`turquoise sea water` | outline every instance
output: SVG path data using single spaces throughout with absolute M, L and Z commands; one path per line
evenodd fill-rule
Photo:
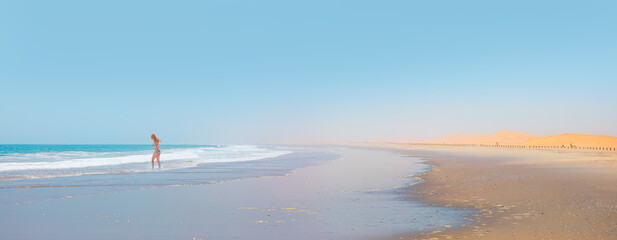
M 148 171 L 147 167 L 152 158 L 153 146 L 149 145 L 0 145 L 0 179 L 6 180 L 56 177 L 121 172 L 137 172 Z M 248 145 L 229 146 L 217 145 L 161 145 L 160 148 L 162 152 L 161 159 L 164 163 L 164 170 L 194 167 L 204 163 L 227 162 L 250 161 L 279 156 L 291 152 L 279 149 L 267 148 Z
M 153 150 L 153 145 L 133 145 L 111 144 L 98 145 L 94 144 L 62 144 L 64 145 L 56 144 L 0 144 L 0 157 L 2 156 L 18 154 L 53 152 L 79 152 L 77 151 L 86 152 L 125 152 L 145 150 Z M 167 145 L 161 144 L 160 148 L 163 149 L 184 148 L 207 147 L 221 147 L 221 145 Z
M 54 199 L 70 196 L 84 195 L 162 186 L 190 185 L 214 183 L 242 178 L 282 175 L 294 169 L 334 158 L 333 154 L 321 151 L 310 151 L 279 146 L 233 145 L 161 145 L 161 169 L 151 167 L 153 145 L 0 145 L 0 205 Z

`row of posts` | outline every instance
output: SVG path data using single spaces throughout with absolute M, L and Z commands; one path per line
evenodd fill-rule
M 464 146 L 475 147 L 488 147 L 511 148 L 534 149 L 573 149 L 586 150 L 609 151 L 617 151 L 617 147 L 580 147 L 570 144 L 570 146 L 560 145 L 562 146 L 537 146 L 515 145 L 502 145 L 498 143 L 494 145 L 488 144 L 448 144 L 444 143 L 439 145 L 448 146 L 461 146 L 466 147 Z

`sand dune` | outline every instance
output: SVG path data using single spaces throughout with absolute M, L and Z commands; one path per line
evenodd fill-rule
M 521 143 L 529 140 L 541 138 L 539 137 L 524 133 L 513 131 L 508 130 L 504 130 L 491 134 L 455 134 L 450 136 L 439 138 L 429 142 L 431 143 L 462 144 L 496 144 L 497 142 L 501 144 L 510 144 Z
M 535 146 L 562 146 L 570 147 L 570 145 L 577 147 L 608 147 L 612 148 L 617 147 L 617 137 L 608 136 L 602 135 L 594 135 L 578 134 L 571 133 L 565 134 L 557 135 L 534 139 L 528 140 L 522 143 L 522 145 Z
M 534 146 L 569 147 L 573 146 L 578 148 L 582 147 L 607 148 L 617 148 L 617 137 L 602 135 L 597 135 L 577 134 L 571 133 L 544 137 L 540 137 L 514 131 L 505 130 L 491 134 L 456 134 L 449 136 L 436 139 L 428 142 L 429 143 L 444 144 L 487 144 L 494 145 L 497 143 L 502 144 L 515 145 Z

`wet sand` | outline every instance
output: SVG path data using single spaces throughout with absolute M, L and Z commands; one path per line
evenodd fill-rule
M 298 169 L 285 176 L 242 179 L 214 184 L 164 187 L 69 197 L 53 200 L 0 206 L 0 239 L 262 239 L 384 239 L 411 232 L 425 232 L 463 224 L 459 219 L 471 211 L 433 206 L 425 203 L 404 200 L 408 186 L 418 180 L 410 176 L 426 170 L 428 166 L 417 159 L 382 150 L 331 148 L 342 157 L 315 165 Z M 0 189 L 0 194 L 16 191 L 21 189 Z M 32 195 L 42 189 L 30 188 Z
M 424 182 L 409 188 L 409 199 L 424 201 L 440 206 L 451 206 L 480 210 L 479 214 L 470 217 L 475 223 L 468 226 L 422 234 L 410 234 L 398 236 L 392 239 L 617 239 L 617 153 L 609 152 L 558 150 L 503 149 L 495 148 L 467 147 L 427 147 L 381 144 L 385 146 L 411 150 L 411 154 L 422 158 L 433 165 L 433 171 L 420 175 Z

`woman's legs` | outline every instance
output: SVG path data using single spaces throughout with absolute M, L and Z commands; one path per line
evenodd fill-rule
M 154 160 L 157 156 L 157 155 L 156 151 L 152 156 L 151 163 L 152 161 L 152 167 L 154 170 Z M 160 168 L 160 164 L 159 162 L 159 166 Z
M 158 152 L 156 157 L 158 165 L 158 168 L 161 168 L 160 161 L 160 157 L 161 153 L 159 152 Z M 152 162 L 153 166 L 154 169 L 154 162 Z

